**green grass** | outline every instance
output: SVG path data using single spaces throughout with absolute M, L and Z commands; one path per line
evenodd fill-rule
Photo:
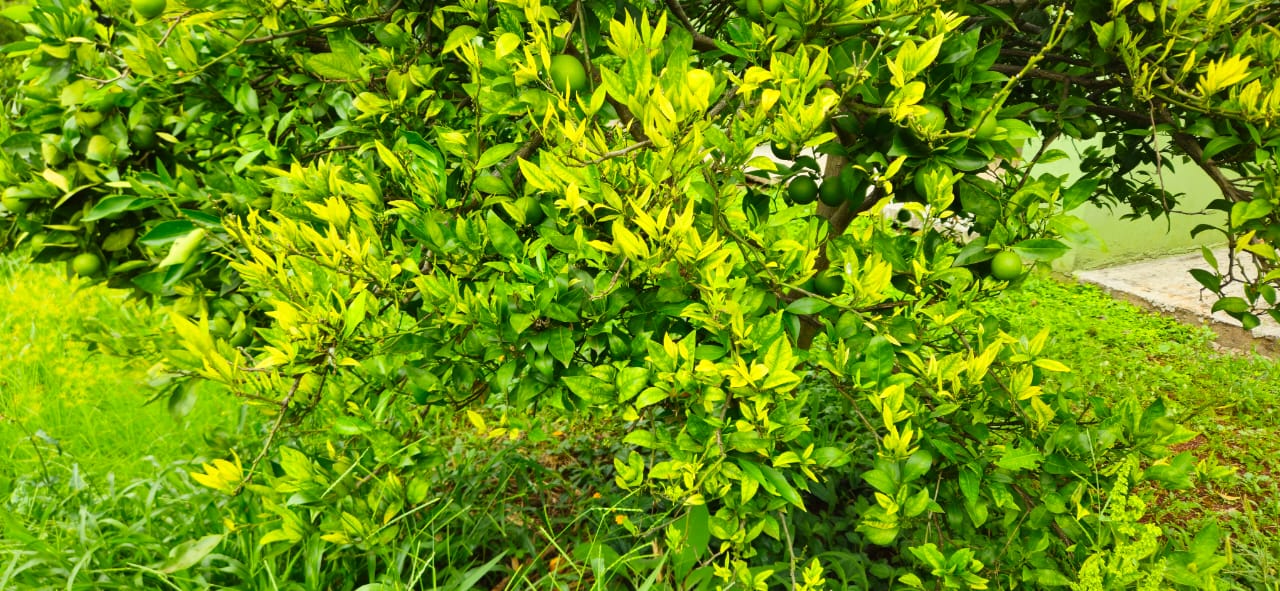
M 156 466 L 205 453 L 204 438 L 218 429 L 233 428 L 239 417 L 238 406 L 225 397 L 201 396 L 190 413 L 180 421 L 172 417 L 163 403 L 143 405 L 150 393 L 146 387 L 148 360 L 104 354 L 95 340 L 127 344 L 129 333 L 142 333 L 164 321 L 139 302 L 128 301 L 123 294 L 66 277 L 60 266 L 33 267 L 14 257 L 0 258 L 0 418 L 0 447 L 4 464 L 18 476 L 76 466 L 81 474 L 127 481 L 153 472 Z
M 1094 287 L 1034 279 L 991 304 L 992 309 L 1028 334 L 1049 327 L 1052 340 L 1045 354 L 1063 361 L 1074 371 L 1063 379 L 1064 385 L 1115 400 L 1133 396 L 1146 403 L 1163 396 L 1180 415 L 1183 424 L 1202 435 L 1172 451 L 1189 453 L 1197 465 L 1196 487 L 1187 490 L 1154 492 L 1151 514 L 1175 537 L 1189 536 L 1213 519 L 1231 536 L 1234 559 L 1224 574 L 1240 589 L 1280 589 L 1280 485 L 1275 478 L 1280 462 L 1280 363 L 1249 352 L 1218 351 L 1213 345 L 1214 334 L 1208 328 L 1189 326 L 1115 300 Z

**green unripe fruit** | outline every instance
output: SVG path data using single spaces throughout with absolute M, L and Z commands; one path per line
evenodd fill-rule
M 828 271 L 820 274 L 814 279 L 814 290 L 817 294 L 825 296 L 832 296 L 837 295 L 843 291 L 845 285 L 845 281 L 843 277 L 835 272 Z
M 951 169 L 944 164 L 933 161 L 918 169 L 914 172 L 913 185 L 916 193 L 922 197 L 927 201 L 934 196 L 935 191 L 931 186 L 930 177 L 940 180 L 950 176 L 952 173 Z
M 115 147 L 111 140 L 105 136 L 101 135 L 94 135 L 89 140 L 86 151 L 86 158 L 90 160 L 104 163 L 108 163 L 114 161 L 115 151 Z
M 209 324 L 209 330 L 212 337 L 219 338 L 225 338 L 230 335 L 232 329 L 232 325 L 226 317 L 219 316 L 212 319 Z
M 812 203 L 816 198 L 819 192 L 819 186 L 810 176 L 800 176 L 791 181 L 788 187 L 788 196 L 791 202 L 802 205 Z
M 89 277 L 97 274 L 101 269 L 102 265 L 102 261 L 97 255 L 90 253 L 81 253 L 72 259 L 71 266 L 73 272 L 77 275 L 83 277 Z
M 132 128 L 130 134 L 133 145 L 142 149 L 150 149 L 155 147 L 157 143 L 157 137 L 154 129 L 150 125 L 140 124 Z
M 781 160 L 793 161 L 796 156 L 796 151 L 793 146 L 771 142 L 770 145 L 770 150 L 775 157 Z
M 568 93 L 571 89 L 575 95 L 586 91 L 588 87 L 588 76 L 582 63 L 576 58 L 569 55 L 561 54 L 553 57 L 551 61 L 550 74 L 553 87 L 560 93 Z
M 766 222 L 770 214 L 770 208 L 769 197 L 764 193 L 751 189 L 744 198 L 743 205 L 744 212 L 747 216 L 749 221 L 754 224 Z
M 51 167 L 60 165 L 64 161 L 66 156 L 54 143 L 47 141 L 41 145 L 42 155 L 47 165 Z
M 105 115 L 97 111 L 78 111 L 75 115 L 77 126 L 80 130 L 85 131 L 94 129 L 100 125 L 105 119 Z
M 825 179 L 819 188 L 818 195 L 818 199 L 825 205 L 833 207 L 837 207 L 846 201 L 843 184 L 839 177 L 830 177 Z
M 1011 250 L 1005 250 L 994 256 L 991 262 L 991 268 L 992 276 L 999 280 L 1008 281 L 1018 277 L 1024 272 L 1022 258 Z
M 945 130 L 947 119 L 945 113 L 941 108 L 934 105 L 924 105 L 925 113 L 915 116 L 915 122 L 920 131 L 928 135 L 933 135 L 941 132 Z
M 532 197 L 525 197 L 519 199 L 516 203 L 517 207 L 523 211 L 526 225 L 535 226 L 541 223 L 545 218 L 545 214 L 537 200 Z
M 760 7 L 763 14 L 767 16 L 772 16 L 777 14 L 782 8 L 783 4 L 783 0 L 760 0 Z
M 974 127 L 976 127 L 975 138 L 981 140 L 990 140 L 998 132 L 998 125 L 995 115 L 991 114 L 980 122 L 976 122 Z
M 20 196 L 23 192 L 19 187 L 9 187 L 4 191 L 3 196 L 0 200 L 0 204 L 7 210 L 16 214 L 24 213 L 29 207 L 29 203 Z
M 166 0 L 132 0 L 132 8 L 139 18 L 146 20 L 154 19 L 164 13 L 167 5 Z

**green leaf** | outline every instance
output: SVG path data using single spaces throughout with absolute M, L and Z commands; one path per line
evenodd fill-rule
M 190 221 L 184 220 L 168 220 L 158 224 L 139 239 L 139 243 L 150 247 L 157 248 L 168 244 L 193 231 L 198 226 Z
M 1203 153 L 1203 159 L 1209 160 L 1223 151 L 1233 148 L 1242 144 L 1243 140 L 1234 135 L 1224 135 L 1213 138 L 1205 147 Z
M 101 199 L 81 221 L 93 221 L 109 217 L 124 212 L 144 209 L 158 203 L 158 200 L 148 199 L 142 199 L 132 196 L 114 196 Z
M 1009 447 L 995 464 L 999 467 L 1011 471 L 1032 470 L 1036 469 L 1044 457 L 1038 450 L 1014 447 Z
M 516 232 L 492 211 L 489 211 L 486 216 L 486 222 L 489 238 L 495 249 L 500 254 L 507 258 L 517 258 L 523 249 L 523 244 Z
M 898 485 L 889 474 L 877 469 L 862 473 L 862 478 L 875 489 L 889 496 L 897 495 Z
M 609 404 L 614 397 L 614 386 L 597 378 L 590 376 L 566 376 L 561 378 L 564 385 L 573 393 L 590 404 Z
M 442 51 L 447 54 L 452 52 L 465 43 L 468 43 L 477 36 L 478 33 L 476 28 L 468 25 L 464 25 L 453 28 L 446 40 Z
M 361 65 L 358 54 L 320 53 L 309 56 L 304 62 L 308 70 L 325 80 L 340 81 L 363 80 Z
M 1264 217 L 1272 212 L 1272 206 L 1270 202 L 1265 199 L 1255 199 L 1247 202 L 1238 202 L 1233 205 L 1230 214 L 1230 221 L 1232 226 L 1238 227 L 1250 221 Z
M 1230 314 L 1240 314 L 1249 311 L 1250 307 L 1249 303 L 1241 297 L 1224 297 L 1215 302 L 1210 310 L 1214 312 L 1224 311 Z
M 181 543 L 170 551 L 168 559 L 155 569 L 169 574 L 185 570 L 199 563 L 217 547 L 223 539 L 223 534 L 211 534 L 196 540 L 191 540 Z
M 961 491 L 968 503 L 976 503 L 980 495 L 980 487 L 982 478 L 980 473 L 971 467 L 965 467 L 960 470 L 959 477 L 959 483 Z
M 804 297 L 790 303 L 786 309 L 787 312 L 798 315 L 811 315 L 821 311 L 829 307 L 829 303 L 818 298 L 810 297 Z
M 768 484 L 761 483 L 767 489 L 772 488 L 775 495 L 780 497 L 801 510 L 805 510 L 803 500 L 797 491 L 783 474 L 773 467 L 765 465 L 760 465 L 759 469 Z
M 494 165 L 502 161 L 521 146 L 515 142 L 495 145 L 489 148 L 481 155 L 476 165 L 476 169 L 483 169 Z
M 648 368 L 634 367 L 627 367 L 620 370 L 616 378 L 616 385 L 620 402 L 626 402 L 640 393 L 648 384 L 650 371 Z
M 1059 240 L 1047 239 L 1028 239 L 1012 245 L 1012 249 L 1024 258 L 1039 261 L 1051 261 L 1061 257 L 1071 249 Z
M 668 396 L 666 391 L 657 387 L 651 387 L 644 389 L 636 400 L 635 405 L 638 410 L 665 400 Z
M 907 459 L 903 464 L 902 475 L 903 482 L 910 482 L 922 476 L 928 472 L 932 465 L 933 459 L 932 453 L 924 449 L 919 449 L 910 456 Z
M 1072 211 L 1090 199 L 1097 190 L 1099 184 L 1099 180 L 1094 178 L 1085 178 L 1078 181 L 1062 193 L 1062 206 L 1064 211 Z
M 568 367 L 577 349 L 573 337 L 573 330 L 566 328 L 560 327 L 548 331 L 548 349 L 554 358 L 561 362 L 566 367 Z

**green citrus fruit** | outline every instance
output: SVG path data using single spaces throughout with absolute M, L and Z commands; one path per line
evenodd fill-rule
M 532 197 L 525 196 L 519 199 L 516 204 L 524 213 L 525 223 L 532 226 L 540 224 L 545 218 L 545 214 L 538 201 Z
M 139 124 L 132 128 L 130 134 L 133 145 L 142 149 L 150 149 L 155 147 L 157 143 L 157 137 L 154 128 L 149 125 L 143 124 Z
M 820 274 L 814 279 L 814 291 L 820 295 L 827 296 L 833 296 L 842 292 L 844 288 L 845 282 L 844 278 L 837 273 L 828 271 Z
M 55 144 L 50 141 L 45 141 L 41 146 L 42 155 L 47 165 L 51 167 L 60 165 L 65 159 L 65 154 Z
M 553 57 L 551 61 L 550 73 L 553 87 L 560 93 L 566 93 L 571 90 L 576 94 L 586 91 L 588 86 L 588 79 L 586 71 L 582 63 L 576 58 L 569 55 L 561 54 Z
M 748 221 L 754 225 L 763 223 L 767 221 L 770 215 L 770 200 L 768 195 L 760 191 L 753 189 L 749 189 L 743 200 L 743 210 L 747 217 Z
M 945 113 L 941 108 L 934 105 L 924 105 L 925 113 L 916 116 L 915 121 L 920 130 L 927 134 L 934 134 L 942 132 L 945 128 L 947 119 Z
M 999 252 L 992 260 L 991 264 L 992 276 L 1000 280 L 1008 281 L 1016 278 L 1023 273 L 1023 263 L 1021 257 L 1014 252 L 1009 250 Z
M 210 334 L 217 338 L 225 338 L 230 335 L 232 329 L 232 325 L 228 318 L 221 316 L 217 316 L 210 321 L 209 326 Z
M 819 188 L 818 197 L 823 204 L 833 207 L 837 207 L 845 202 L 845 192 L 841 179 L 837 177 L 833 178 L 830 177 L 825 179 Z
M 976 126 L 975 138 L 981 140 L 989 140 L 997 133 L 998 129 L 997 121 L 995 116 L 992 114 L 980 122 L 975 122 L 974 128 Z
M 785 144 L 780 144 L 776 142 L 771 142 L 770 147 L 771 151 L 775 157 L 781 160 L 785 160 L 790 161 L 794 160 L 796 156 L 796 152 L 793 147 Z
M 802 205 L 812 203 L 816 198 L 819 192 L 818 184 L 809 176 L 800 176 L 791 181 L 788 187 L 788 196 L 793 203 Z
M 839 179 L 845 192 L 846 199 L 853 202 L 858 203 L 865 197 L 866 192 L 865 181 L 867 176 L 858 169 L 850 166 L 842 169 L 839 175 Z
M 105 136 L 101 135 L 95 135 L 90 138 L 86 151 L 86 156 L 89 160 L 106 163 L 114 160 L 115 151 L 115 147 L 111 140 Z
M 98 256 L 92 253 L 81 253 L 72 259 L 71 266 L 74 273 L 79 276 L 86 277 L 95 275 L 101 270 L 102 262 Z
M 164 13 L 167 4 L 166 0 L 132 0 L 132 7 L 136 14 L 142 19 L 147 20 L 153 19 Z
M 97 127 L 104 121 L 105 117 L 103 113 L 96 111 L 89 111 L 78 111 L 75 116 L 77 127 L 81 130 L 91 130 Z
M 16 214 L 20 214 L 26 211 L 29 207 L 29 203 L 21 197 L 23 192 L 21 188 L 17 187 L 10 187 L 4 190 L 3 196 L 0 200 L 0 204 L 6 209 Z
M 938 163 L 935 161 L 927 164 L 916 170 L 913 180 L 913 185 L 917 194 L 923 197 L 931 196 L 935 192 L 930 186 L 929 177 L 932 176 L 936 179 L 940 180 L 951 175 L 951 169 L 944 164 Z
M 782 8 L 783 4 L 783 0 L 760 0 L 761 11 L 767 16 L 772 16 L 777 14 Z

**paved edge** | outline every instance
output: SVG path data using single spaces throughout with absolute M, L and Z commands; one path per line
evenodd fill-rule
M 1252 331 L 1245 331 L 1236 320 L 1220 312 L 1211 312 L 1213 300 L 1189 274 L 1188 269 L 1207 266 L 1202 256 L 1197 252 L 1100 269 L 1076 271 L 1067 280 L 1096 286 L 1115 298 L 1129 302 L 1147 310 L 1171 317 L 1185 324 L 1207 326 L 1218 335 L 1216 344 L 1220 347 L 1243 352 L 1255 352 L 1273 357 L 1280 357 L 1280 326 L 1268 318 L 1263 318 L 1263 324 Z M 1218 253 L 1221 261 L 1226 253 Z

